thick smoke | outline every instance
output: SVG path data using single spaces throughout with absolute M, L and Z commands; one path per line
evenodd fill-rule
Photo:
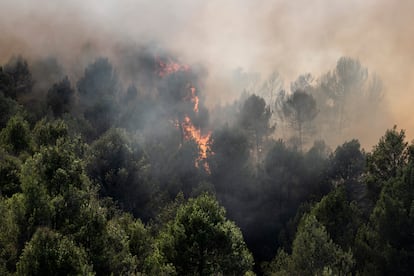
M 402 0 L 396 5 L 387 0 L 313 1 L 185 0 L 163 1 L 131 0 L 86 0 L 60 1 L 0 0 L 0 97 L 4 107 L 1 125 L 5 127 L 8 117 L 20 112 L 20 103 L 27 112 L 26 118 L 36 132 L 35 122 L 41 127 L 50 118 L 62 118 L 70 131 L 80 135 L 89 144 L 86 163 L 89 176 L 101 186 L 100 195 L 118 201 L 121 208 L 146 221 L 154 218 L 181 191 L 185 197 L 195 196 L 205 191 L 213 192 L 227 211 L 228 217 L 237 222 L 258 262 L 272 259 L 278 247 L 291 244 L 299 216 L 293 218 L 301 203 L 317 200 L 344 179 L 350 182 L 348 189 L 363 193 L 353 184 L 359 184 L 366 161 L 361 146 L 369 151 L 385 131 L 395 124 L 407 130 L 408 139 L 414 136 L 414 123 L 411 112 L 414 84 L 412 47 L 414 38 L 412 13 L 414 2 Z M 350 159 L 358 164 L 343 177 L 342 160 L 352 152 Z M 308 208 L 305 204 L 297 214 L 302 214 Z
M 127 57 L 136 56 L 135 51 L 142 53 L 138 48 L 147 47 L 151 54 L 161 47 L 174 53 L 188 64 L 202 64 L 208 73 L 205 80 L 204 93 L 208 106 L 231 101 L 238 97 L 240 92 L 232 77 L 235 68 L 241 67 L 248 71 L 258 72 L 264 77 L 277 69 L 287 86 L 301 74 L 312 73 L 316 78 L 334 68 L 339 56 L 349 56 L 357 58 L 371 71 L 375 71 L 383 80 L 385 92 L 383 101 L 387 103 L 377 120 L 384 123 L 372 124 L 370 129 L 358 126 L 350 133 L 359 138 L 365 147 L 370 147 L 385 128 L 396 124 L 407 130 L 408 137 L 413 137 L 414 124 L 410 111 L 413 100 L 411 91 L 414 87 L 414 79 L 411 67 L 414 56 L 411 48 L 413 43 L 412 14 L 414 3 L 408 0 L 395 3 L 388 1 L 305 1 L 202 1 L 181 0 L 177 1 L 74 1 L 59 2 L 47 0 L 34 1 L 24 0 L 5 0 L 0 2 L 0 63 L 4 64 L 13 55 L 20 54 L 31 61 L 55 56 L 73 80 L 80 79 L 85 67 L 100 56 L 107 56 L 121 72 L 120 78 L 128 84 L 137 75 L 144 79 L 147 75 L 133 71 L 136 65 Z M 145 55 L 140 62 L 146 62 Z M 151 81 L 147 79 L 138 82 Z

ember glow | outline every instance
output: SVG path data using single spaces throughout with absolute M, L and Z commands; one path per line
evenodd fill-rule
M 159 77 L 163 77 L 179 71 L 187 71 L 189 70 L 189 66 L 187 65 L 183 65 L 173 61 L 172 59 L 167 59 L 167 61 L 162 61 L 161 59 L 157 58 L 156 59 L 158 67 L 157 73 Z
M 197 114 L 199 110 L 198 111 L 199 100 L 198 96 L 196 94 L 196 89 L 193 87 L 191 87 L 190 90 L 191 90 L 192 100 L 194 103 L 194 110 Z
M 190 92 L 184 99 L 192 102 L 194 106 L 193 107 L 194 112 L 197 113 L 199 112 L 199 99 L 197 95 L 196 94 L 196 88 L 194 86 L 190 85 L 189 86 L 189 92 Z
M 187 114 L 181 124 L 182 132 L 183 130 L 183 135 L 186 140 L 190 140 L 191 139 L 195 141 L 198 145 L 200 152 L 200 154 L 195 163 L 196 167 L 198 167 L 198 162 L 207 158 L 208 141 L 209 141 L 211 135 L 211 131 L 203 135 L 200 128 L 196 128 Z M 196 88 L 190 85 L 189 94 L 184 100 L 190 100 L 193 104 L 193 109 L 197 116 L 199 109 L 199 99 L 196 93 Z M 209 168 L 208 163 L 204 163 L 204 167 L 207 173 L 211 173 Z

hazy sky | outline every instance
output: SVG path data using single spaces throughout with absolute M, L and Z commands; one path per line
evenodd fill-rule
M 213 102 L 215 98 L 226 98 L 226 84 L 229 71 L 239 66 L 251 71 L 266 73 L 276 69 L 288 81 L 303 73 L 310 72 L 316 76 L 333 68 L 338 58 L 345 55 L 360 59 L 361 63 L 382 77 L 386 90 L 386 100 L 390 105 L 393 123 L 407 130 L 410 139 L 414 137 L 414 121 L 412 117 L 414 101 L 414 16 L 414 1 L 366 0 L 329 1 L 323 0 L 272 1 L 224 0 L 166 0 L 162 1 L 146 0 L 60 0 L 0 0 L 0 63 L 6 62 L 11 55 L 20 53 L 27 57 L 35 58 L 50 55 L 57 55 L 63 63 L 78 62 L 87 44 L 100 53 L 109 56 L 122 45 L 153 41 L 176 52 L 188 63 L 200 62 L 208 68 L 209 74 L 206 90 L 212 95 L 209 101 Z

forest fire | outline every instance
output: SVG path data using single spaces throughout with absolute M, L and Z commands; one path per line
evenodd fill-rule
M 187 113 L 182 120 L 182 123 L 175 119 L 174 123 L 176 127 L 181 129 L 184 140 L 194 140 L 198 144 L 199 150 L 199 156 L 194 164 L 198 167 L 199 161 L 207 159 L 208 142 L 212 133 L 210 132 L 203 134 L 200 128 L 196 127 L 193 123 L 189 115 Z M 169 58 L 166 63 L 158 59 L 157 58 L 157 63 L 159 67 L 157 71 L 158 76 L 163 77 L 170 75 L 179 71 L 187 71 L 191 68 L 187 65 L 182 65 L 173 61 Z M 187 95 L 182 100 L 193 103 L 193 110 L 196 116 L 198 115 L 199 111 L 199 98 L 197 95 L 197 90 L 193 85 L 189 83 Z M 206 172 L 210 172 L 209 167 L 207 163 L 202 166 L 204 166 Z
M 192 139 L 196 141 L 200 149 L 200 156 L 199 160 L 201 159 L 205 159 L 207 156 L 208 142 L 211 134 L 209 131 L 208 133 L 204 135 L 202 134 L 200 129 L 195 127 L 192 123 L 190 118 L 187 116 L 185 116 L 183 121 L 181 125 L 185 139 L 188 140 Z
M 196 94 L 196 88 L 192 86 L 190 86 L 190 92 L 189 97 L 186 97 L 186 99 L 190 98 L 190 101 L 194 103 L 194 107 L 193 108 L 194 112 L 198 113 L 199 109 L 198 110 L 199 103 L 199 99 L 197 95 Z
M 169 58 L 166 62 L 158 58 L 156 58 L 156 62 L 158 66 L 158 68 L 157 73 L 159 77 L 163 77 L 179 71 L 187 71 L 189 70 L 189 66 L 187 65 L 182 65 L 176 62 Z

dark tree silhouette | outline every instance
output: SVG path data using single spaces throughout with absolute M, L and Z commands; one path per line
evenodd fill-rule
M 110 128 L 116 118 L 118 107 L 117 103 L 118 103 L 117 95 L 119 91 L 118 77 L 112 66 L 107 59 L 100 58 L 86 68 L 84 76 L 78 81 L 77 86 L 79 93 L 80 99 L 79 103 L 85 117 L 92 125 L 94 128 L 96 133 L 94 138 L 100 135 Z
M 255 152 L 256 159 L 258 165 L 261 161 L 261 153 L 263 149 L 263 145 L 264 141 L 271 133 L 275 127 L 270 125 L 270 121 L 271 113 L 269 108 L 266 104 L 263 98 L 255 95 L 250 95 L 244 103 L 240 113 L 239 125 L 247 132 Z
M 47 104 L 51 109 L 55 117 L 59 117 L 66 113 L 70 112 L 71 108 L 74 103 L 74 91 L 67 76 L 63 80 L 53 85 L 53 87 L 49 89 L 47 96 Z
M 303 151 L 304 137 L 309 134 L 311 130 L 311 126 L 310 123 L 314 120 L 318 113 L 316 102 L 312 96 L 303 91 L 297 90 L 287 99 L 283 106 L 283 113 L 285 117 L 289 122 L 293 130 L 297 132 L 300 150 Z
M 2 80 L 4 86 L 5 82 L 6 87 L 1 88 L 7 97 L 8 96 L 14 99 L 18 99 L 22 96 L 26 95 L 31 91 L 33 84 L 32 76 L 28 65 L 27 61 L 20 56 L 11 58 L 9 62 L 5 65 L 3 69 L 3 73 L 0 73 Z

